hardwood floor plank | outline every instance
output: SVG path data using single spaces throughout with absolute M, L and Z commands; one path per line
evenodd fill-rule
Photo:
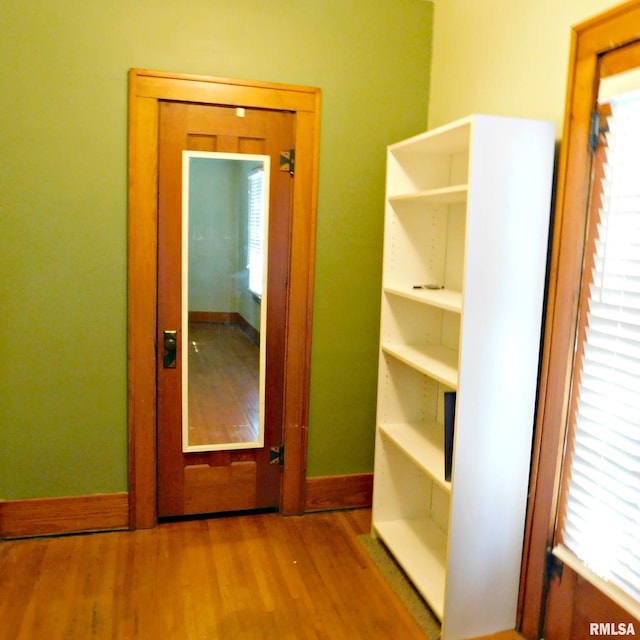
M 513 630 L 507 630 L 488 636 L 484 636 L 481 638 L 472 639 L 475 640 L 525 640 L 524 636 L 520 635 L 517 631 Z
M 419 640 L 426 638 L 356 539 L 359 534 L 370 531 L 370 510 L 357 510 L 284 517 L 276 514 L 247 515 L 166 523 L 154 529 L 11 541 L 0 545 L 0 628 L 13 640 L 31 640 L 42 637 L 48 640 L 202 639 L 247 640 L 332 640 L 364 638 Z

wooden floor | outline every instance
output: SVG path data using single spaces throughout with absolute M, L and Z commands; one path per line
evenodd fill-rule
M 259 347 L 252 342 L 237 324 L 189 322 L 189 445 L 197 445 L 248 442 L 256 441 L 258 436 L 259 404 Z
M 249 515 L 161 524 L 156 529 L 3 542 L 0 546 L 0 637 L 12 640 L 54 640 L 125 639 L 182 640 L 341 639 L 424 640 L 424 636 L 356 539 L 358 534 L 370 531 L 370 510 L 358 510 L 285 517 L 274 514 Z

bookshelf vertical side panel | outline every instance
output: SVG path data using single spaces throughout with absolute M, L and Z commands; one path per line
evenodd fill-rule
M 515 626 L 536 391 L 553 166 L 553 129 L 549 123 L 477 117 L 474 123 L 467 225 L 467 242 L 454 457 L 444 640 L 485 635 Z

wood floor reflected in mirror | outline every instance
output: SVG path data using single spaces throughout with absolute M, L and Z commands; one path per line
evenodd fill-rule
M 189 321 L 189 446 L 195 446 L 212 444 L 254 442 L 258 439 L 259 421 L 259 346 L 256 342 L 256 337 L 248 334 L 240 323 L 218 323 Z

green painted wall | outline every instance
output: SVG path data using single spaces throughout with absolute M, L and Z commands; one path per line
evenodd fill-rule
M 250 0 L 113 0 L 99 3 L 74 0 L 3 0 L 0 27 L 0 212 L 4 237 L 0 260 L 0 305 L 3 349 L 0 367 L 0 499 L 121 491 L 127 489 L 126 364 L 126 193 L 127 69 L 134 67 L 318 86 L 323 92 L 315 302 L 313 338 L 308 475 L 364 472 L 372 468 L 385 145 L 425 129 L 427 120 L 432 14 L 432 4 L 423 0 L 277 0 L 267 3 Z

